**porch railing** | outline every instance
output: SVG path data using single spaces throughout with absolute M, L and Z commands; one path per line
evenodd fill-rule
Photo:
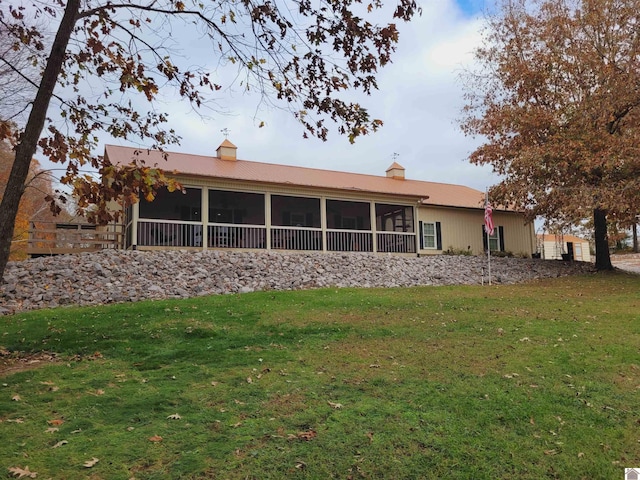
M 327 230 L 327 251 L 359 252 L 373 252 L 373 236 L 372 232 L 364 231 Z
M 210 224 L 208 227 L 208 247 L 213 248 L 232 248 L 255 249 L 266 249 L 266 226 L 252 226 L 242 225 L 242 226 L 230 224 Z
M 202 247 L 202 224 L 195 222 L 182 222 L 166 220 L 138 220 L 137 239 L 137 244 L 141 246 L 159 246 L 182 247 Z
M 324 244 L 323 231 L 318 228 L 277 226 L 270 229 L 271 249 L 278 250 L 313 251 L 358 252 L 373 252 L 373 231 L 342 230 L 326 230 L 326 247 Z M 137 245 L 144 246 L 203 247 L 203 227 L 201 223 L 163 220 L 138 220 Z M 207 248 L 266 249 L 267 227 L 262 225 L 210 224 L 207 227 Z M 376 251 L 384 253 L 416 253 L 416 237 L 414 233 L 392 232 L 377 232 L 376 237 Z
M 322 250 L 322 229 L 293 227 L 272 227 L 271 232 L 271 249 L 298 250 L 310 250 L 315 251 Z
M 384 233 L 377 233 L 377 251 L 385 253 L 416 253 L 416 239 L 415 234 L 411 233 L 391 232 L 386 232 Z

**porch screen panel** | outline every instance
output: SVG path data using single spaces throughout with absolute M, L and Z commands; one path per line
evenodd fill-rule
M 335 200 L 327 200 L 326 204 L 327 214 L 327 228 L 332 229 L 355 230 L 362 230 L 371 231 L 370 204 L 366 202 L 358 202 Z
M 409 206 L 376 203 L 375 207 L 376 215 L 376 227 L 377 231 L 394 232 L 405 232 L 410 233 L 414 232 L 414 227 L 413 208 Z
M 271 224 L 275 226 L 321 228 L 320 205 L 320 199 L 316 198 L 278 195 L 272 195 L 271 200 Z
M 184 193 L 178 191 L 170 192 L 165 189 L 159 190 L 154 200 L 150 202 L 145 199 L 140 199 L 139 212 L 139 218 L 153 219 L 187 221 L 201 221 L 201 189 L 197 188 L 186 188 Z
M 265 225 L 265 194 L 216 190 L 211 189 L 209 192 L 209 223 L 245 224 L 246 225 Z

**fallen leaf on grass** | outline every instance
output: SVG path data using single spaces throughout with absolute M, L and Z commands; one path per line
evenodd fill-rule
M 248 382 L 246 383 L 252 384 L 253 382 L 252 378 L 251 377 L 247 377 L 246 381 Z
M 552 450 L 548 450 L 544 451 L 544 454 L 547 455 L 556 455 L 558 453 L 557 450 L 553 449 Z
M 24 423 L 24 420 L 22 418 L 18 418 L 16 419 L 7 419 L 6 421 L 10 423 L 15 423 L 20 424 Z
M 53 446 L 51 447 L 54 448 L 58 448 L 69 443 L 67 442 L 69 441 L 63 440 L 61 441 L 60 441 Z
M 161 436 L 155 435 L 151 437 L 150 436 L 148 440 L 152 442 L 160 442 L 164 439 Z
M 18 394 L 14 395 L 11 399 L 13 401 L 21 401 L 21 399 L 20 395 L 16 395 Z
M 91 468 L 96 465 L 99 461 L 99 459 L 94 457 L 91 460 L 85 461 L 86 462 L 82 465 L 86 468 Z
M 177 413 L 170 415 L 166 418 L 169 419 L 176 420 L 180 420 L 182 417 Z
M 583 452 L 579 452 L 577 456 L 579 457 L 577 458 L 581 458 L 584 457 L 585 454 Z
M 329 406 L 330 406 L 335 409 L 339 409 L 343 408 L 343 405 L 339 403 L 335 403 L 330 401 L 328 401 Z
M 307 441 L 311 440 L 317 436 L 317 432 L 313 431 L 314 430 L 310 430 L 308 431 L 303 432 L 299 432 L 296 434 L 289 434 L 287 438 L 291 440 L 296 439 Z
M 59 429 L 55 427 L 50 427 L 45 430 L 45 433 L 54 433 L 59 431 Z
M 47 423 L 51 425 L 58 425 L 58 426 L 63 424 L 64 422 L 64 420 L 60 419 L 51 419 L 53 420 L 49 420 Z
M 8 468 L 9 472 L 15 477 L 20 478 L 26 477 L 29 478 L 36 478 L 37 476 L 37 472 L 32 472 L 30 471 L 28 466 L 27 466 L 23 469 L 20 467 L 12 467 Z

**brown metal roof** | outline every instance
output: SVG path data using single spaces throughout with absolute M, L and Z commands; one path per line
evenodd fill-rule
M 228 161 L 212 156 L 195 155 L 175 152 L 165 152 L 110 145 L 105 146 L 105 155 L 113 165 L 129 165 L 135 158 L 148 166 L 154 166 L 170 173 L 244 181 L 317 188 L 415 197 L 416 201 L 423 198 L 423 204 L 471 208 L 482 208 L 484 200 L 484 193 L 466 186 L 414 180 L 396 179 L 386 177 L 326 170 L 311 168 L 264 163 L 242 160 Z M 167 156 L 165 161 L 163 154 Z

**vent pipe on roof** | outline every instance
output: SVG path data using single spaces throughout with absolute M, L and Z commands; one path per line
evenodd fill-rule
M 217 157 L 223 160 L 235 161 L 237 159 L 236 156 L 237 147 L 232 143 L 229 140 L 225 139 L 216 150 Z
M 401 180 L 405 180 L 405 169 L 399 164 L 395 162 L 386 170 L 386 176 L 390 178 Z

